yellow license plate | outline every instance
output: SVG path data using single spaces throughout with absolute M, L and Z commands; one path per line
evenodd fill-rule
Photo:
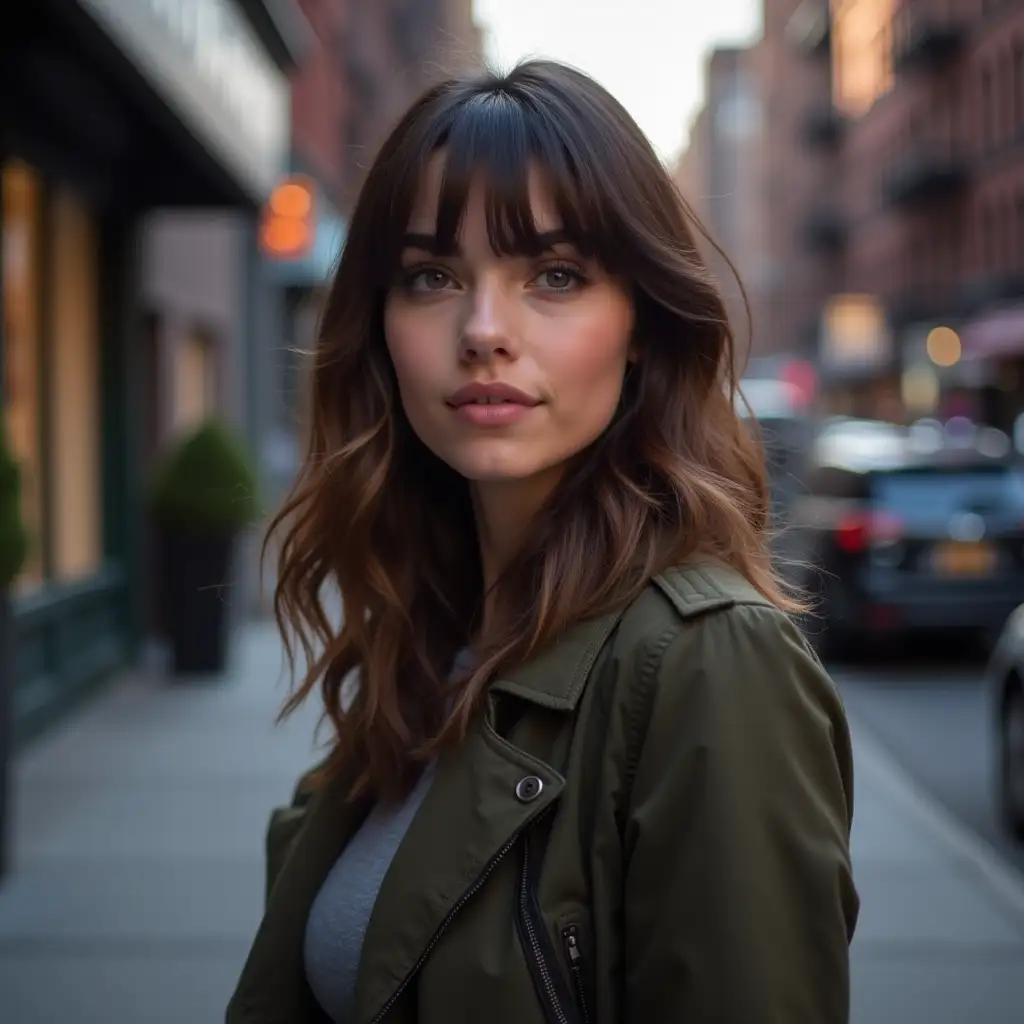
M 993 571 L 995 563 L 995 551 L 990 545 L 982 543 L 960 543 L 953 542 L 937 545 L 934 554 L 934 566 L 941 574 L 952 576 L 985 576 Z

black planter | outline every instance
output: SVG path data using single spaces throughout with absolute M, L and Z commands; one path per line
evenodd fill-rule
M 9 839 L 11 779 L 10 765 L 12 757 L 13 735 L 14 635 L 9 597 L 4 587 L 0 587 L 0 881 L 5 877 L 9 867 Z
M 175 675 L 209 675 L 222 673 L 226 667 L 231 626 L 230 602 L 231 586 L 230 574 L 234 549 L 234 537 L 229 535 L 198 535 L 165 528 L 162 532 L 158 581 L 163 627 L 172 652 L 172 670 Z

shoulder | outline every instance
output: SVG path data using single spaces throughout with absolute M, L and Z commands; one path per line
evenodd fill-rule
M 784 627 L 790 620 L 766 598 L 738 571 L 720 562 L 702 561 L 681 565 L 656 576 L 623 614 L 616 639 L 622 648 L 649 652 L 652 646 L 665 645 L 684 633 L 709 633 L 741 621 L 756 630 L 771 632 Z
M 717 562 L 683 565 L 656 578 L 624 613 L 614 642 L 621 700 L 649 704 L 661 718 L 740 732 L 786 719 L 799 709 L 798 716 L 810 715 L 832 730 L 845 731 L 845 716 L 839 692 L 796 623 L 767 599 L 737 571 Z

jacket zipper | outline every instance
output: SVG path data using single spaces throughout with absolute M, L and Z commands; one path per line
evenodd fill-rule
M 370 1024 L 379 1024 L 399 999 L 459 912 L 478 892 L 505 856 L 513 849 L 523 832 L 528 828 L 532 821 L 527 821 L 517 830 L 487 863 L 473 884 L 462 894 L 443 919 L 419 957 L 395 990 L 376 1015 L 371 1019 Z M 558 1024 L 571 1024 L 567 1020 Z M 545 808 L 539 817 L 549 809 Z
M 570 925 L 563 929 L 562 936 L 568 961 L 574 984 L 582 1024 L 590 1024 L 590 1017 L 587 1005 L 586 988 L 583 973 L 583 959 L 579 944 L 579 935 L 578 928 L 574 925 Z
M 530 850 L 528 841 L 524 843 L 523 864 L 520 882 L 519 899 L 520 919 L 529 949 L 526 950 L 536 971 L 536 975 L 546 999 L 547 1017 L 552 1024 L 576 1024 L 564 1008 L 556 986 L 555 975 L 550 964 L 545 956 L 540 937 L 543 924 L 535 921 L 531 906 L 530 873 Z

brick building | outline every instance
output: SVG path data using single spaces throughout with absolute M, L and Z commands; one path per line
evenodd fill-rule
M 836 172 L 841 126 L 830 105 L 829 25 L 827 0 L 779 0 L 763 5 L 763 35 L 751 48 L 715 50 L 707 64 L 704 106 L 692 125 L 688 147 L 681 158 L 675 175 L 683 193 L 738 270 L 747 294 L 753 325 L 751 351 L 754 356 L 813 352 L 821 310 L 837 272 L 842 233 L 835 196 L 828 191 Z M 728 275 L 723 279 L 733 320 L 743 335 L 744 310 Z M 712 251 L 708 259 L 716 273 L 721 265 Z
M 824 332 L 822 353 L 837 410 L 906 417 L 962 410 L 1005 426 L 1020 411 L 1024 358 L 1024 4 L 1017 0 L 833 0 L 833 99 L 845 125 L 837 183 L 848 228 L 836 290 L 858 296 L 855 315 Z
M 754 59 L 766 103 L 759 183 L 765 234 L 766 272 L 761 308 L 760 350 L 765 353 L 812 354 L 816 347 L 821 308 L 833 285 L 841 250 L 842 230 L 834 184 L 838 170 L 842 125 L 830 107 L 830 39 L 827 0 L 774 0 L 763 5 L 763 35 L 754 48 Z
M 679 182 L 739 267 L 754 304 L 754 353 L 795 352 L 815 355 L 820 366 L 825 410 L 897 418 L 963 410 L 1007 428 L 1024 406 L 1024 1 L 1016 0 L 802 0 L 764 3 L 764 35 L 741 59 L 760 98 L 758 135 L 743 153 L 756 153 L 756 174 L 722 168 L 723 144 L 715 132 L 716 84 L 709 70 L 707 106 L 693 126 L 690 148 L 679 164 Z M 727 161 L 744 157 L 734 146 Z M 726 219 L 749 221 L 742 230 Z
M 741 353 L 750 342 L 744 296 L 757 332 L 762 288 L 765 281 L 763 206 L 759 200 L 759 162 L 763 128 L 762 99 L 751 50 L 732 47 L 714 49 L 705 67 L 705 104 L 691 126 L 689 144 L 679 159 L 674 175 L 679 189 L 715 244 L 698 237 L 698 243 L 710 269 L 722 289 Z
M 345 189 L 346 203 L 351 203 L 373 154 L 406 107 L 431 81 L 478 64 L 482 58 L 482 38 L 472 14 L 472 0 L 345 0 L 348 15 L 340 49 L 350 98 L 344 124 L 346 160 Z

